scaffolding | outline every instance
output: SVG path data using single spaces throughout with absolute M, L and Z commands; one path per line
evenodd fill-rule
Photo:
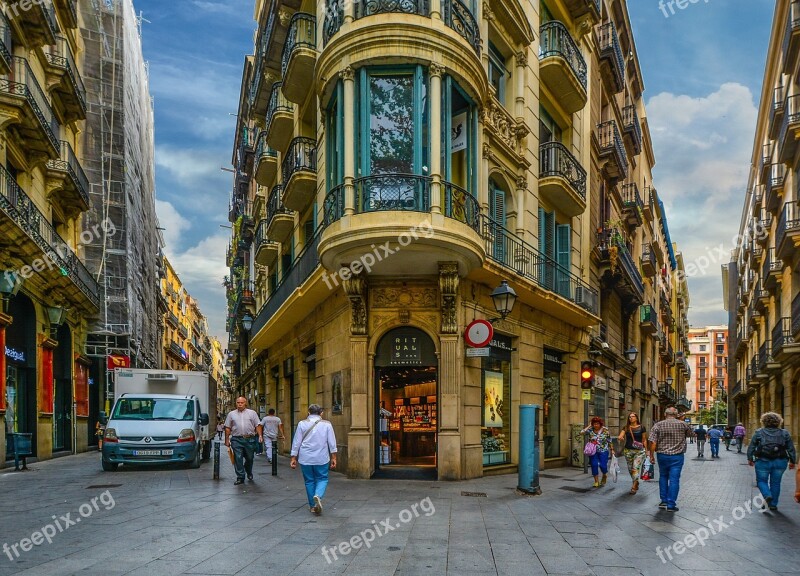
M 158 368 L 160 347 L 157 313 L 159 244 L 155 203 L 153 103 L 149 91 L 148 73 L 141 46 L 141 22 L 135 13 L 132 0 L 79 0 L 83 26 L 81 30 L 85 46 L 85 79 L 88 109 L 84 145 L 85 170 L 91 183 L 91 207 L 84 220 L 84 230 L 90 230 L 100 222 L 110 222 L 114 226 L 105 226 L 109 231 L 83 247 L 86 266 L 99 282 L 103 297 L 99 320 L 90 330 L 86 353 L 104 365 L 109 354 L 122 354 L 130 357 L 133 367 Z M 106 398 L 110 397 L 111 373 L 105 373 Z

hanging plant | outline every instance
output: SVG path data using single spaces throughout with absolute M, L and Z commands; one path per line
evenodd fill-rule
M 618 246 L 611 246 L 609 249 L 609 256 L 610 266 L 612 273 L 616 273 L 618 267 L 619 261 Z

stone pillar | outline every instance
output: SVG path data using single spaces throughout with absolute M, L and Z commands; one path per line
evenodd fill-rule
M 355 93 L 354 70 L 348 65 L 340 72 L 340 76 L 343 81 L 344 103 L 343 101 L 344 148 L 343 152 L 344 156 L 344 193 L 345 197 L 344 206 L 344 215 L 352 215 L 355 211 L 355 190 L 353 181 L 355 176 L 355 129 L 356 119 L 353 114 Z M 348 10 L 352 10 L 353 3 L 348 3 Z
M 459 360 L 458 347 L 459 341 L 456 304 L 459 281 L 458 264 L 453 262 L 439 262 L 439 285 L 441 297 L 441 323 L 439 369 L 440 395 L 438 453 L 438 479 L 457 480 L 462 479 L 462 441 L 460 381 L 462 370 Z
M 525 201 L 527 193 L 527 180 L 525 176 L 518 176 L 516 182 L 516 208 L 517 212 L 516 225 L 516 234 L 521 238 L 530 241 L 530 238 L 526 238 L 526 232 L 527 228 L 525 224 L 526 219 L 525 208 Z
M 438 136 L 442 129 L 442 113 L 441 109 L 442 91 L 442 78 L 445 68 L 439 64 L 431 63 L 429 68 L 430 82 L 430 134 L 435 136 L 431 138 L 430 147 L 430 174 L 432 178 L 431 189 L 431 213 L 441 213 L 441 205 L 442 201 L 441 192 L 442 166 L 441 158 L 442 154 L 441 145 L 441 140 Z
M 515 58 L 516 69 L 515 84 L 515 108 L 514 110 L 517 121 L 524 119 L 524 103 L 525 81 L 525 70 L 527 66 L 527 57 L 526 48 L 516 53 Z
M 364 274 L 344 279 L 342 285 L 351 303 L 350 348 L 351 382 L 351 424 L 348 436 L 347 473 L 350 478 L 369 478 L 374 468 L 374 452 L 372 448 L 373 437 L 371 424 L 370 383 L 368 359 L 367 312 L 367 283 Z
M 344 22 L 345 24 L 349 23 L 353 21 L 355 17 L 355 2 L 348 2 L 344 1 Z
M 442 18 L 442 0 L 431 0 L 430 5 L 430 15 L 432 19 L 441 20 Z M 431 132 L 434 134 L 436 132 Z

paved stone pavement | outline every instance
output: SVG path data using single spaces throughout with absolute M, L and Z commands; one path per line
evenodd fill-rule
M 32 464 L 32 471 L 21 473 L 0 471 L 0 544 L 12 545 L 57 520 L 63 527 L 67 513 L 76 523 L 12 561 L 0 551 L 0 575 L 128 574 L 165 575 L 179 574 L 296 575 L 342 574 L 355 575 L 541 575 L 545 574 L 604 575 L 734 575 L 798 574 L 799 562 L 800 506 L 793 501 L 794 474 L 785 475 L 780 512 L 748 512 L 742 506 L 756 495 L 752 469 L 745 465 L 745 456 L 723 451 L 720 460 L 686 458 L 678 513 L 657 510 L 658 482 L 644 483 L 636 496 L 628 495 L 630 484 L 624 465 L 619 483 L 592 491 L 591 478 L 574 469 L 547 470 L 541 475 L 542 496 L 528 497 L 516 494 L 516 476 L 499 476 L 463 482 L 369 480 L 355 481 L 333 473 L 321 518 L 308 513 L 300 473 L 289 469 L 287 459 L 281 457 L 279 475 L 273 478 L 264 459 L 257 461 L 256 482 L 234 487 L 231 464 L 223 457 L 222 480 L 214 482 L 210 462 L 198 470 L 141 468 L 102 473 L 97 452 Z M 671 546 L 719 518 L 736 524 L 681 554 Z M 393 529 L 369 545 L 334 557 L 329 550 L 376 526 L 383 532 L 388 523 Z M 90 501 L 109 490 L 114 506 L 106 494 L 94 509 Z M 326 547 L 330 564 L 320 549 Z

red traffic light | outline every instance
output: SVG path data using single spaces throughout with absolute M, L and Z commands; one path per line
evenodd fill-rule
M 594 367 L 592 361 L 587 360 L 582 362 L 581 369 L 581 389 L 589 389 L 593 388 L 594 384 Z

